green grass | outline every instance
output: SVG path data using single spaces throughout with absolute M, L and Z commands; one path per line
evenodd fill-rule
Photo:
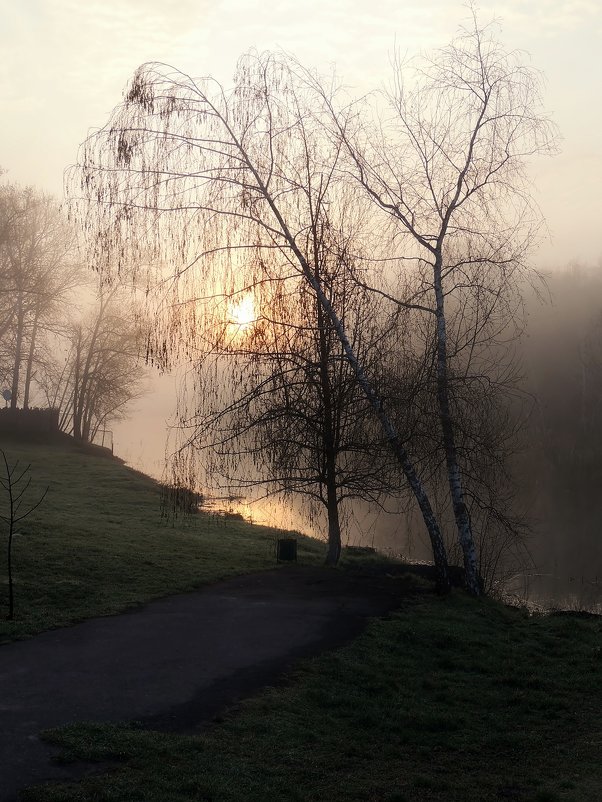
M 490 601 L 475 602 L 459 592 L 444 600 L 424 591 L 425 581 L 414 580 L 423 590 L 388 619 L 374 621 L 362 636 L 344 648 L 303 664 L 286 686 L 264 691 L 197 738 L 144 731 L 136 726 L 77 725 L 47 734 L 64 749 L 63 759 L 100 761 L 101 774 L 72 785 L 33 789 L 23 794 L 28 802 L 175 802 L 356 801 L 389 802 L 598 802 L 602 797 L 601 619 L 564 615 L 537 618 Z M 159 517 L 159 490 L 155 482 L 112 460 L 88 454 L 64 443 L 30 444 L 3 439 L 0 443 L 10 457 L 32 465 L 33 495 L 47 485 L 51 488 L 43 505 L 20 528 L 15 543 L 16 621 L 0 623 L 0 639 L 18 638 L 95 615 L 114 613 L 149 599 L 194 588 L 224 576 L 274 566 L 273 540 L 278 531 L 202 514 L 169 526 Z M 302 538 L 299 553 L 304 562 L 323 558 L 323 544 Z
M 7 622 L 8 592 L 5 555 L 6 531 L 0 524 L 0 642 L 30 636 L 47 629 L 65 625 L 93 616 L 112 614 L 154 598 L 192 589 L 221 578 L 275 566 L 274 541 L 278 530 L 253 525 L 234 518 L 204 514 L 177 520 L 174 527 L 160 518 L 160 489 L 156 482 L 113 459 L 85 452 L 63 437 L 43 444 L 1 436 L 0 443 L 12 465 L 18 459 L 23 467 L 30 463 L 32 483 L 28 496 L 35 500 L 48 485 L 49 491 L 41 506 L 18 526 L 13 548 L 15 587 L 15 620 Z M 308 538 L 299 538 L 299 556 L 305 561 L 323 558 L 324 545 Z
M 26 802 L 181 802 L 350 801 L 407 802 L 598 802 L 602 797 L 601 618 L 581 619 L 565 615 L 534 618 L 491 601 L 477 602 L 458 592 L 444 599 L 422 594 L 388 619 L 374 621 L 362 636 L 344 648 L 305 663 L 285 687 L 266 690 L 199 737 L 166 735 L 126 726 L 78 725 L 47 734 L 48 739 L 64 747 L 64 759 L 115 760 L 120 765 L 76 784 L 25 791 Z

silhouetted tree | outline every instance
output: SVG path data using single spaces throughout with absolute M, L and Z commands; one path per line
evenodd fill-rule
M 144 372 L 141 366 L 142 331 L 135 319 L 131 303 L 112 290 L 100 295 L 93 307 L 82 316 L 82 320 L 72 323 L 65 332 L 60 342 L 61 347 L 67 351 L 63 361 L 56 360 L 46 372 L 42 381 L 49 406 L 59 410 L 59 427 L 78 440 L 92 443 L 98 431 L 110 422 L 121 418 L 126 405 L 141 394 Z
M 306 279 L 338 336 L 358 382 L 375 411 L 415 495 L 428 529 L 443 586 L 445 555 L 439 524 L 407 449 L 363 365 L 358 361 L 340 314 L 329 302 L 303 238 L 325 209 L 336 227 L 345 228 L 340 211 L 340 187 L 352 172 L 364 194 L 384 216 L 376 229 L 393 231 L 396 247 L 383 255 L 387 266 L 365 283 L 395 306 L 431 317 L 437 408 L 450 495 L 469 591 L 480 594 L 478 559 L 467 505 L 450 380 L 448 311 L 456 302 L 461 309 L 463 288 L 474 287 L 494 300 L 499 285 L 514 281 L 526 267 L 525 258 L 537 227 L 525 172 L 528 157 L 553 150 L 554 133 L 541 108 L 537 75 L 514 53 L 507 53 L 488 31 L 480 29 L 474 15 L 471 23 L 450 46 L 411 65 L 396 64 L 394 90 L 384 99 L 390 108 L 385 116 L 366 115 L 366 102 L 339 107 L 332 83 L 327 86 L 288 57 L 250 54 L 240 61 L 233 91 L 227 92 L 213 81 L 198 81 L 160 64 L 145 65 L 136 74 L 124 102 L 106 127 L 86 142 L 76 184 L 90 200 L 87 222 L 98 226 L 97 255 L 103 257 L 173 259 L 175 253 L 183 266 L 173 272 L 180 282 L 194 265 L 202 273 L 206 294 L 224 292 L 239 271 L 245 271 L 247 286 L 284 277 L 289 269 Z M 402 281 L 391 282 L 391 264 L 410 269 L 417 281 L 410 296 L 399 290 Z M 126 233 L 144 228 L 148 235 L 133 243 Z
M 446 554 L 441 532 L 428 497 L 411 460 L 405 439 L 399 434 L 354 348 L 340 313 L 331 304 L 308 247 L 307 232 L 326 217 L 335 229 L 345 231 L 340 188 L 347 180 L 339 168 L 341 145 L 322 136 L 314 117 L 314 99 L 285 57 L 251 54 L 240 60 L 233 91 L 227 92 L 213 80 L 197 80 L 161 64 L 144 65 L 136 73 L 121 108 L 116 109 L 108 125 L 84 143 L 80 167 L 70 179 L 71 195 L 84 194 L 83 226 L 95 231 L 95 257 L 100 269 L 152 261 L 173 266 L 172 276 L 182 287 L 202 285 L 201 296 L 230 294 L 235 285 L 260 286 L 265 282 L 284 281 L 291 274 L 304 279 L 337 337 L 358 383 L 371 406 L 415 496 L 430 537 L 441 591 L 449 588 Z M 199 324 L 198 314 L 190 313 L 188 320 L 172 323 L 154 351 L 161 356 L 173 346 L 175 337 L 186 342 Z M 206 326 L 209 349 L 214 341 Z M 155 285 L 157 276 L 149 276 L 149 285 Z
M 11 466 L 4 450 L 0 449 L 4 470 L 4 474 L 0 478 L 0 486 L 6 495 L 0 507 L 0 519 L 8 526 L 7 541 L 7 570 L 9 590 L 9 608 L 8 617 L 11 621 L 14 616 L 14 589 L 12 555 L 12 548 L 16 525 L 30 515 L 42 502 L 48 491 L 48 487 L 34 503 L 27 500 L 27 495 L 31 485 L 30 465 L 20 469 L 18 460 Z
M 392 91 L 339 108 L 330 90 L 306 70 L 302 72 L 328 113 L 331 140 L 345 149 L 350 171 L 394 233 L 398 249 L 389 262 L 415 275 L 411 294 L 386 291 L 392 282 L 390 276 L 372 287 L 396 306 L 430 316 L 440 428 L 455 521 L 463 554 L 467 585 L 472 594 L 480 594 L 478 560 L 467 503 L 451 387 L 448 309 L 456 304 L 463 308 L 465 291 L 478 290 L 494 311 L 497 291 L 518 281 L 527 269 L 526 258 L 538 227 L 539 216 L 531 201 L 526 170 L 531 156 L 554 151 L 554 130 L 541 108 L 539 76 L 523 62 L 519 53 L 505 51 L 489 29 L 480 28 L 473 9 L 471 22 L 449 46 L 407 64 L 396 59 Z
M 349 498 L 378 503 L 383 496 L 396 490 L 388 448 L 329 320 L 302 278 L 294 277 L 240 294 L 239 301 L 232 300 L 233 320 L 223 328 L 223 340 L 216 341 L 211 356 L 200 360 L 192 393 L 188 393 L 195 413 L 183 417 L 186 446 L 202 450 L 200 457 L 210 477 L 223 476 L 230 491 L 262 488 L 265 494 L 283 493 L 303 498 L 311 515 L 315 509 L 326 511 L 328 526 L 327 564 L 336 565 L 341 553 L 341 508 Z M 378 307 L 351 278 L 348 263 L 351 243 L 333 240 L 333 234 L 324 225 L 309 232 L 314 267 L 331 305 L 342 313 L 348 330 L 353 332 L 352 349 L 373 377 L 383 368 L 382 352 L 391 343 L 378 324 Z M 252 319 L 240 321 L 240 310 L 249 307 Z

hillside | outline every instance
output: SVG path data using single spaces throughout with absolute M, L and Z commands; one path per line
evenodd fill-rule
M 142 730 L 140 725 L 76 724 L 43 736 L 63 748 L 63 760 L 94 762 L 98 769 L 79 784 L 29 789 L 21 798 L 33 801 L 108 800 L 251 802 L 255 800 L 414 802 L 598 802 L 602 785 L 599 756 L 602 743 L 600 695 L 602 618 L 583 614 L 533 616 L 490 600 L 474 601 L 458 590 L 446 598 L 437 597 L 427 579 L 399 574 L 401 607 L 386 618 L 375 620 L 359 638 L 341 649 L 304 663 L 282 684 L 217 717 L 212 725 L 196 736 Z M 39 444 L 5 440 L 0 443 L 10 458 L 32 463 L 33 493 L 48 485 L 50 494 L 16 540 L 17 621 L 1 623 L 2 639 L 16 638 L 98 614 L 113 613 L 145 600 L 194 587 L 222 576 L 274 566 L 273 541 L 276 531 L 202 513 L 168 527 L 159 516 L 159 488 L 154 481 L 99 453 L 86 453 L 65 439 Z M 300 548 L 303 561 L 321 559 L 322 545 L 302 538 Z
M 46 437 L 44 441 L 1 436 L 0 445 L 12 466 L 17 459 L 23 467 L 31 463 L 31 486 L 27 496 L 36 500 L 47 486 L 49 491 L 41 506 L 17 528 L 13 549 L 15 584 L 15 621 L 6 621 L 7 590 L 4 533 L 0 549 L 0 641 L 31 636 L 42 630 L 68 624 L 91 616 L 115 613 L 149 599 L 191 589 L 226 576 L 275 566 L 274 541 L 278 530 L 253 525 L 238 519 L 202 513 L 168 523 L 160 516 L 160 487 L 153 479 L 131 469 L 105 451 L 94 447 L 82 448 L 66 435 Z M 321 555 L 323 546 L 305 537 L 299 541 L 300 555 L 305 558 Z

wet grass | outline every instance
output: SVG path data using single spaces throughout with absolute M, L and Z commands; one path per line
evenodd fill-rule
M 0 445 L 6 452 L 11 466 L 18 459 L 23 467 L 31 463 L 30 498 L 35 499 L 48 487 L 48 493 L 41 506 L 18 526 L 13 548 L 15 583 L 15 619 L 7 622 L 8 600 L 5 554 L 6 532 L 0 527 L 0 642 L 30 636 L 47 629 L 65 625 L 93 616 L 116 613 L 154 598 L 192 589 L 227 576 L 275 567 L 274 542 L 279 530 L 252 525 L 239 519 L 201 513 L 177 520 L 173 526 L 160 517 L 160 488 L 156 482 L 113 459 L 79 449 L 67 438 L 56 438 L 43 443 L 1 436 Z M 308 538 L 299 538 L 299 556 L 303 561 L 322 560 L 324 545 Z
M 567 614 L 536 618 L 492 601 L 475 602 L 459 591 L 444 600 L 430 593 L 416 595 L 388 619 L 374 621 L 360 638 L 342 649 L 304 663 L 286 686 L 267 690 L 195 737 L 143 731 L 135 726 L 79 725 L 48 733 L 46 737 L 62 747 L 64 760 L 118 761 L 119 767 L 76 784 L 28 790 L 23 797 L 28 802 L 210 802 L 324 802 L 372 801 L 377 802 L 598 802 L 602 797 L 602 687 L 602 619 Z

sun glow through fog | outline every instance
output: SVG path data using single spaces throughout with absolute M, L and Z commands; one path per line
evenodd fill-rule
M 255 308 L 254 296 L 250 293 L 249 292 L 237 299 L 230 304 L 228 315 L 230 324 L 236 327 L 238 331 L 246 331 L 257 319 Z

